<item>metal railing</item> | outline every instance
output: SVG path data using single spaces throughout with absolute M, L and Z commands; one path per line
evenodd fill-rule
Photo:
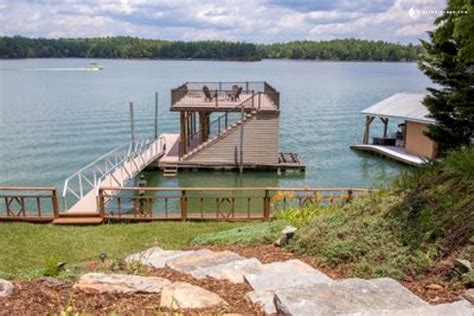
M 49 221 L 56 217 L 59 211 L 57 193 L 56 188 L 52 187 L 26 187 L 0 186 L 0 220 L 17 221 L 34 221 L 38 222 Z
M 172 108 L 178 106 L 192 106 L 215 107 L 215 108 L 232 106 L 232 103 L 238 102 L 242 99 L 253 98 L 252 102 L 254 107 L 259 109 L 265 107 L 279 109 L 280 103 L 280 99 L 279 92 L 266 82 L 188 82 L 176 88 L 171 90 L 171 100 Z M 237 99 L 233 99 L 235 92 L 233 85 L 242 88 L 241 93 Z M 203 91 L 204 86 L 208 87 L 210 98 L 207 98 Z M 269 101 L 265 102 L 267 97 Z
M 151 221 L 156 220 L 226 220 L 230 221 L 245 220 L 269 220 L 277 212 L 293 207 L 302 207 L 319 203 L 325 204 L 332 203 L 346 203 L 356 196 L 369 194 L 375 190 L 348 188 L 336 188 L 332 189 L 316 188 L 169 188 L 147 187 L 100 187 L 99 192 L 99 204 L 100 212 L 104 218 L 111 220 Z
M 64 201 L 64 209 L 67 210 L 70 202 L 77 202 L 92 190 L 96 190 L 97 195 L 100 184 L 107 180 L 106 185 L 121 186 L 125 185 L 128 181 L 134 177 L 150 163 L 165 153 L 165 140 L 163 136 L 158 139 L 143 139 L 137 142 L 123 144 L 100 157 L 77 171 L 65 180 L 64 186 L 62 194 Z

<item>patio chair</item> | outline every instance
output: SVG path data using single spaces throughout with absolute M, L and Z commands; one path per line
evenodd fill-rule
M 207 86 L 203 86 L 203 92 L 205 96 L 205 101 L 212 101 L 213 98 L 209 89 Z
M 240 102 L 240 95 L 243 89 L 242 87 L 239 87 L 235 85 L 232 88 L 232 93 L 230 97 L 231 99 L 231 101 L 235 101 L 239 100 Z

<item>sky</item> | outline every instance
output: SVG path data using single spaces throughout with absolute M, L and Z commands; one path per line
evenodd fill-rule
M 404 43 L 417 43 L 420 38 L 427 38 L 426 32 L 433 29 L 433 21 L 447 4 L 445 0 L 316 0 L 309 1 L 297 0 L 137 0 L 0 0 L 0 35 L 56 38 L 61 37 L 91 37 L 125 35 L 146 38 L 176 40 L 203 40 L 212 39 L 258 43 L 285 42 L 295 40 L 329 40 L 339 38 L 357 38 L 373 40 L 381 40 Z

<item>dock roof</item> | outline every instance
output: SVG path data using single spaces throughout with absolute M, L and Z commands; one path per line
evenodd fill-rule
M 380 117 L 387 117 L 403 119 L 404 120 L 428 124 L 430 124 L 437 122 L 430 117 L 430 111 L 421 103 L 426 94 L 404 93 L 397 93 L 363 110 L 361 113 L 368 115 Z

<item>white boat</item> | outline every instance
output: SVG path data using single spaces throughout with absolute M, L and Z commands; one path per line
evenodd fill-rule
M 86 68 L 87 70 L 92 71 L 98 71 L 103 70 L 104 67 L 102 65 L 95 63 L 90 63 Z

